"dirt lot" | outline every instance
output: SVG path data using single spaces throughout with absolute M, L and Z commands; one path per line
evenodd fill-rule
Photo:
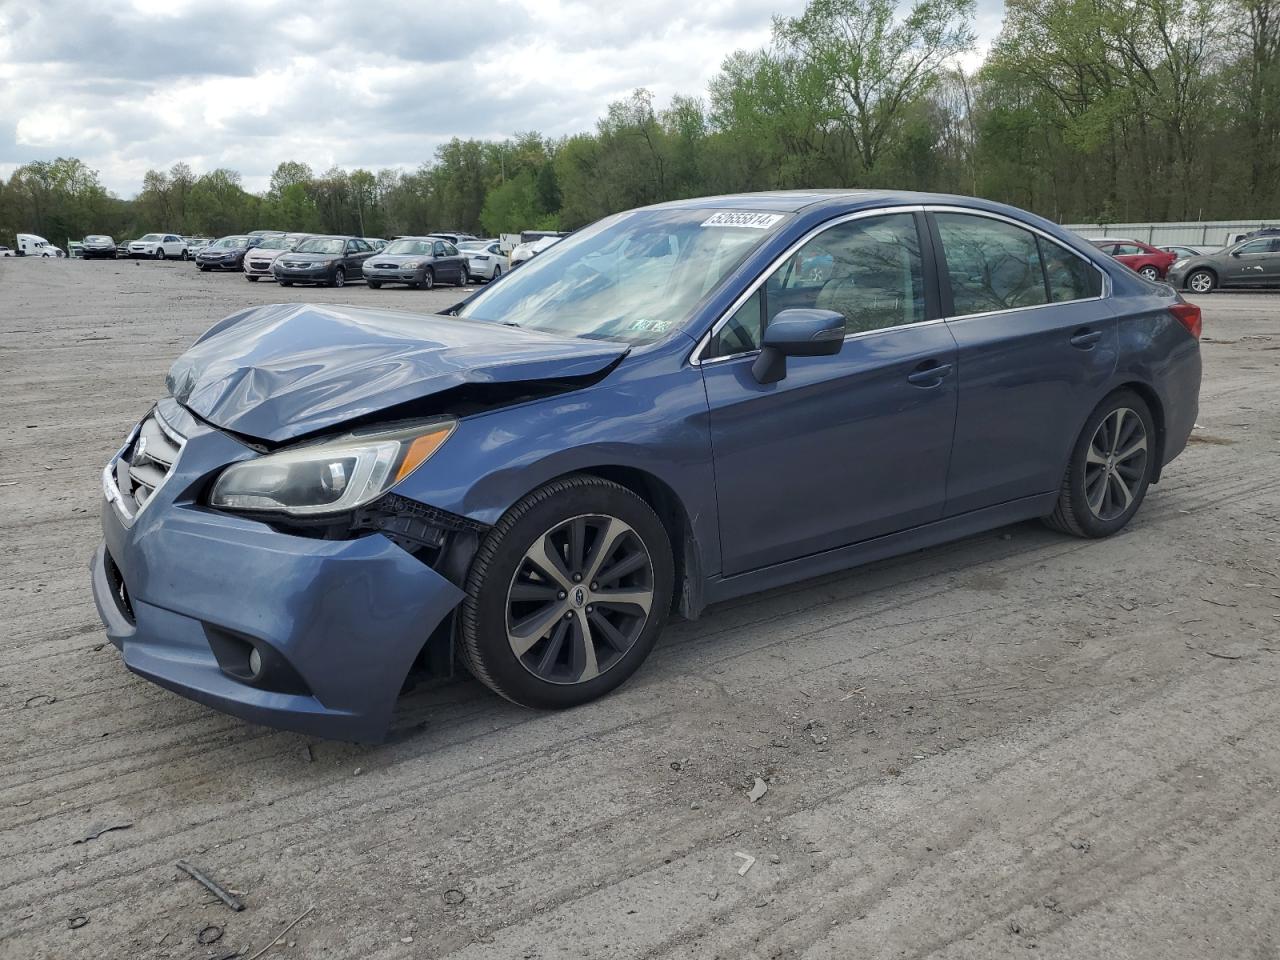
M 1207 297 L 1201 427 L 1126 533 L 1105 542 L 1077 542 L 1030 523 L 712 609 L 700 622 L 674 624 L 639 677 L 604 702 L 561 714 L 532 713 L 503 702 L 474 682 L 451 681 L 406 697 L 400 722 L 422 729 L 379 748 L 316 741 L 242 724 L 130 676 L 98 627 L 85 565 L 98 540 L 99 468 L 162 388 L 167 363 L 205 326 L 244 304 L 288 298 L 438 307 L 457 299 L 454 291 L 284 290 L 174 264 L 0 261 L 1 517 L 6 547 L 0 591 L 0 958 L 219 958 L 252 955 L 310 909 L 266 956 L 346 958 L 921 957 L 1277 958 L 1280 941 L 1280 296 L 1223 293 Z M 187 858 L 242 895 L 247 909 L 234 914 L 173 866 Z M 207 925 L 223 928 L 212 946 L 196 942 Z M 757 776 L 769 785 L 758 803 L 746 796 Z

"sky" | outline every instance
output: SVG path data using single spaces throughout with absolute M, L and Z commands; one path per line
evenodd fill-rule
M 553 137 L 591 130 L 608 105 L 638 87 L 650 89 L 661 107 L 676 93 L 702 96 L 725 56 L 737 49 L 759 48 L 768 42 L 772 15 L 797 15 L 805 0 L 593 0 L 388 0 L 382 3 L 335 0 L 0 0 L 0 177 L 27 161 L 75 155 L 97 170 L 108 189 L 125 198 L 138 193 L 144 171 L 186 161 L 198 174 L 222 166 L 241 172 L 246 190 L 263 191 L 277 162 L 303 160 L 319 173 L 330 166 L 415 169 L 453 136 L 501 139 L 531 129 Z M 979 0 L 975 62 L 1001 26 L 1002 0 Z

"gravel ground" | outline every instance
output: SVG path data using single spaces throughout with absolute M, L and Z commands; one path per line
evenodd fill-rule
M 1201 427 L 1125 533 L 1102 543 L 1068 539 L 1030 523 L 713 608 L 700 622 L 673 624 L 638 677 L 607 700 L 561 714 L 522 711 L 470 681 L 445 682 L 405 698 L 401 721 L 423 729 L 380 748 L 315 741 L 240 723 L 129 675 L 99 629 L 85 565 L 98 540 L 99 468 L 162 388 L 167 363 L 206 325 L 245 304 L 289 298 L 441 308 L 456 291 L 283 290 L 177 264 L 0 260 L 0 366 L 3 372 L 0 511 L 6 543 L 0 589 L 0 958 L 245 958 L 283 934 L 268 958 L 876 957 L 1070 957 L 1240 960 L 1280 956 L 1280 546 L 1280 295 L 1218 294 L 1207 297 Z M 241 895 L 247 909 L 234 914 L 173 866 L 187 859 Z M 756 803 L 747 798 L 757 776 L 769 789 Z

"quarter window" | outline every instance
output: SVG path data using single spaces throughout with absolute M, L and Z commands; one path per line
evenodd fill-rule
M 894 214 L 848 221 L 834 226 L 810 240 L 772 273 L 761 287 L 725 322 L 713 337 L 707 356 L 727 356 L 759 349 L 764 328 L 782 310 L 793 308 L 815 308 L 835 311 L 844 315 L 846 335 L 920 322 L 925 319 L 923 270 L 917 230 L 912 214 Z
M 1099 297 L 1103 287 L 1100 272 L 1081 257 L 1042 237 L 1036 237 L 1042 260 L 1049 301 L 1054 303 Z
M 1118 244 L 1115 249 L 1113 255 L 1118 256 L 1127 256 L 1142 255 L 1148 251 L 1134 244 Z

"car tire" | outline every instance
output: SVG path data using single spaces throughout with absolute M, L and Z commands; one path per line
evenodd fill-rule
M 426 267 L 424 271 L 422 279 L 418 285 L 419 289 L 429 290 L 433 288 L 434 284 L 434 273 L 432 267 Z
M 1151 265 L 1145 265 L 1138 271 L 1139 275 L 1152 282 L 1157 282 L 1161 279 L 1158 269 Z
M 382 282 L 377 280 L 367 280 L 366 283 L 369 289 L 380 289 L 382 285 Z
M 471 282 L 468 269 L 464 266 L 460 272 L 459 281 L 457 282 L 457 286 L 462 287 L 466 287 Z
M 189 259 L 189 251 L 184 248 L 181 253 L 180 259 L 185 262 Z
M 502 696 L 524 706 L 547 709 L 572 707 L 601 697 L 627 680 L 649 654 L 670 610 L 673 585 L 673 563 L 666 529 L 649 504 L 627 488 L 594 476 L 574 475 L 550 482 L 517 502 L 486 535 L 468 573 L 465 598 L 460 609 L 458 650 L 462 662 L 476 678 Z M 611 601 L 607 597 L 625 593 L 626 601 Z
M 256 275 L 245 274 L 245 279 L 250 282 L 257 282 L 260 278 Z
M 202 272 L 206 272 L 210 269 L 207 265 L 201 264 L 197 264 L 198 270 Z
M 488 282 L 492 283 L 497 280 L 502 276 L 502 269 L 499 265 L 495 265 L 491 276 Z
M 1192 271 L 1186 278 L 1185 283 L 1186 288 L 1198 294 L 1204 295 L 1212 292 L 1217 287 L 1217 277 L 1211 270 L 1200 268 Z
M 293 281 L 289 280 L 279 280 L 278 282 L 281 287 L 289 287 L 293 286 Z
M 1106 397 L 1088 418 L 1074 446 L 1053 513 L 1044 519 L 1048 526 L 1061 532 L 1085 538 L 1102 538 L 1116 533 L 1126 525 L 1141 506 L 1156 466 L 1157 436 L 1153 417 L 1147 403 L 1133 391 L 1122 388 Z
M 157 247 L 156 252 L 155 250 L 154 258 L 158 260 L 165 260 L 166 256 L 163 247 Z
M 341 267 L 337 267 L 333 272 L 330 281 L 328 285 L 338 288 L 343 288 L 345 285 L 345 270 Z

